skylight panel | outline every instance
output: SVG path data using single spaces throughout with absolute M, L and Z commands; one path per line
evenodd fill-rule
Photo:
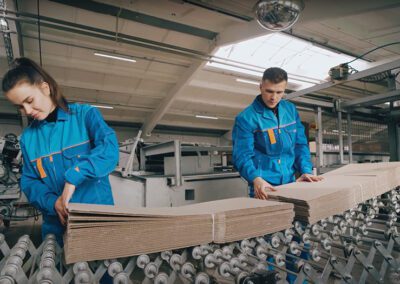
M 283 33 L 274 33 L 238 43 L 221 47 L 217 51 L 214 58 L 207 63 L 207 68 L 215 68 L 230 71 L 243 75 L 243 78 L 254 77 L 261 78 L 264 70 L 269 67 L 280 67 L 286 70 L 289 75 L 289 81 L 298 80 L 296 90 L 315 85 L 326 81 L 328 77 L 328 72 L 330 68 L 342 63 L 350 61 L 353 57 L 320 47 L 314 44 Z M 356 68 L 362 69 L 367 66 L 365 61 L 358 60 Z

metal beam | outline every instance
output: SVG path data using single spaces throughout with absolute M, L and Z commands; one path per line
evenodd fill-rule
M 232 152 L 232 146 L 181 146 L 181 152 L 197 152 L 201 151 L 214 152 L 216 151 L 221 152 Z
M 397 120 L 395 119 L 391 119 L 388 123 L 389 146 L 390 154 L 390 161 L 399 161 L 400 159 L 400 126 Z
M 297 91 L 286 95 L 286 99 L 290 100 L 304 95 L 309 94 L 337 85 L 343 84 L 347 82 L 356 80 L 385 71 L 394 69 L 400 67 L 400 58 L 389 62 L 385 62 L 371 68 L 352 74 L 345 80 L 332 82 L 327 82 L 322 84 L 316 85 L 312 87 Z
M 292 100 L 295 103 L 302 104 L 306 105 L 315 106 L 327 108 L 333 108 L 334 106 L 333 102 L 324 101 L 320 101 L 315 99 L 307 98 L 302 97 L 302 98 L 299 97 Z
M 352 142 L 352 127 L 351 114 L 349 113 L 347 113 L 347 137 L 348 149 L 349 163 L 353 163 L 353 159 Z
M 175 149 L 175 142 L 173 141 L 169 141 L 167 142 L 161 143 L 147 146 L 142 148 L 143 153 L 144 157 L 156 155 L 158 155 L 170 153 L 174 153 Z
M 41 36 L 41 42 L 47 42 L 64 46 L 68 46 L 88 50 L 109 53 L 114 53 L 112 55 L 129 57 L 133 56 L 124 52 L 120 52 L 113 49 L 108 49 L 101 47 L 93 45 L 85 45 L 81 43 L 78 44 L 73 41 L 66 41 L 65 38 L 63 40 L 57 39 L 51 39 Z M 182 63 L 176 62 L 172 59 L 159 59 L 154 57 L 150 57 L 142 56 L 135 55 L 134 57 L 138 59 L 150 62 L 154 62 L 179 67 L 187 68 L 191 65 Z M 35 40 L 39 40 L 38 36 L 21 33 L 21 37 Z
M 338 121 L 339 143 L 339 154 L 340 164 L 344 164 L 344 148 L 343 144 L 342 121 L 342 113 L 340 110 L 338 113 Z
M 87 1 L 75 0 L 51 0 L 49 1 L 82 9 L 101 14 L 103 14 L 123 19 L 133 21 L 163 29 L 175 31 L 211 40 L 215 38 L 218 33 L 211 31 L 184 24 L 178 22 L 170 21 L 165 19 L 152 16 L 145 14 L 120 7 L 94 1 L 86 0 Z
M 353 108 L 370 106 L 393 101 L 400 100 L 400 90 L 395 90 L 387 93 L 369 96 L 341 103 L 340 106 L 342 108 Z
M 199 87 L 208 89 L 221 91 L 233 93 L 244 94 L 253 96 L 257 93 L 254 88 L 252 88 L 229 86 L 220 82 L 208 81 L 197 79 L 195 79 L 190 82 L 190 86 Z M 332 102 L 319 100 L 311 98 L 305 97 L 297 97 L 290 100 L 297 105 L 310 106 L 315 107 L 319 107 L 333 109 L 335 104 Z M 374 110 L 363 108 L 358 108 L 356 112 L 364 113 L 369 115 L 374 114 Z M 284 99 L 286 100 L 291 93 L 285 95 Z M 341 110 L 345 112 L 347 110 Z
M 168 110 L 172 104 L 175 99 L 189 83 L 194 76 L 198 70 L 202 69 L 206 62 L 202 61 L 197 61 L 187 70 L 172 89 L 171 89 L 163 100 L 153 113 L 148 117 L 146 119 L 142 127 L 142 130 L 145 136 L 150 136 L 152 131 L 157 124 Z
M 211 58 L 209 55 L 196 50 L 190 49 L 168 44 L 161 42 L 155 41 L 120 33 L 117 38 L 115 32 L 84 25 L 74 23 L 44 16 L 40 16 L 41 26 L 54 29 L 73 33 L 106 40 L 118 41 L 119 42 L 138 46 L 151 49 L 175 54 L 192 58 L 199 58 L 207 60 Z M 4 10 L 0 9 L 0 11 L 4 11 L 7 13 L 5 18 L 9 20 L 14 20 L 20 22 L 36 25 L 38 16 L 30 13 L 15 12 L 10 10 Z M 8 16 L 7 14 L 15 14 L 17 17 Z
M 323 128 L 322 121 L 322 111 L 321 107 L 317 107 L 315 115 L 316 115 L 316 124 L 317 128 L 316 143 L 316 156 L 317 170 L 319 175 L 321 173 L 321 169 L 324 165 L 323 161 L 323 133 L 322 126 Z
M 257 95 L 257 86 L 252 88 L 248 87 L 239 87 L 235 85 L 230 86 L 220 80 L 217 83 L 215 79 L 212 81 L 208 81 L 199 79 L 195 79 L 190 82 L 190 86 L 204 88 L 214 90 L 222 91 L 231 93 L 246 94 L 253 96 Z M 293 99 L 293 102 L 300 104 L 312 106 L 318 106 L 326 108 L 333 108 L 334 106 L 333 102 L 326 101 L 322 101 L 310 98 L 306 98 L 297 98 Z M 283 98 L 286 99 L 287 95 Z M 237 76 L 233 77 L 234 78 Z M 221 78 L 216 78 L 219 79 Z
M 141 148 L 140 156 L 142 161 L 148 156 L 164 154 L 170 153 L 174 153 L 175 167 L 175 178 L 176 186 L 180 186 L 182 183 L 181 159 L 181 142 L 178 140 L 174 140 L 172 141 L 166 142 L 148 146 Z M 141 169 L 145 168 L 145 164 L 141 162 Z
M 248 22 L 254 19 L 252 17 L 242 14 L 240 14 L 232 10 L 228 10 L 222 7 L 215 5 L 211 2 L 210 1 L 198 0 L 183 0 L 183 2 L 191 4 L 212 11 L 228 16 L 229 16 L 237 20 Z

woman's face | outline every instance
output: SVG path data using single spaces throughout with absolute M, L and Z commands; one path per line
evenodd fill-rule
M 15 105 L 19 107 L 21 111 L 31 118 L 38 120 L 42 120 L 46 119 L 49 114 L 55 109 L 55 105 L 51 99 L 49 85 L 44 82 L 40 84 L 35 84 L 33 85 L 27 82 L 23 82 L 18 84 L 4 95 Z

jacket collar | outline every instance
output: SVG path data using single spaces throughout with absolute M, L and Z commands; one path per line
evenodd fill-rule
M 69 119 L 70 113 L 66 112 L 61 108 L 58 109 L 57 117 L 57 121 L 64 121 Z
M 263 117 L 268 119 L 275 120 L 276 120 L 276 117 L 272 110 L 265 106 L 265 105 L 262 101 L 261 95 L 258 95 L 253 102 L 253 106 L 256 111 L 257 112 L 263 115 Z M 278 108 L 279 115 L 281 114 L 279 106 L 280 105 L 279 103 Z
M 262 101 L 261 95 L 260 93 L 255 99 L 252 104 L 254 108 L 258 113 L 262 114 L 264 118 L 273 120 L 277 121 L 277 119 L 275 115 L 272 110 L 265 106 L 265 105 Z M 282 121 L 283 118 L 286 114 L 286 112 L 283 105 L 281 100 L 278 105 L 278 111 L 279 123 L 281 126 L 283 119 Z
M 57 115 L 57 121 L 65 121 L 69 119 L 70 113 L 66 112 L 61 108 L 58 108 Z M 48 123 L 46 120 L 40 120 L 42 121 L 34 120 L 33 120 L 31 124 L 33 126 L 39 127 L 44 125 Z

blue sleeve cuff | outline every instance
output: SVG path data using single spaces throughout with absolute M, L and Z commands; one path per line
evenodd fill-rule
M 58 198 L 58 196 L 54 195 L 50 195 L 47 199 L 47 205 L 48 211 L 48 215 L 57 215 L 57 214 L 55 210 L 55 203 Z
M 248 178 L 249 178 L 248 182 L 252 184 L 255 178 L 259 177 L 260 176 L 256 173 L 253 173 L 249 175 Z
M 312 174 L 313 172 L 311 168 L 304 168 L 301 170 L 301 174 Z
M 69 183 L 77 187 L 79 185 L 84 181 L 85 181 L 86 177 L 80 173 L 80 172 L 73 168 L 71 168 L 67 170 L 65 174 L 65 180 Z

